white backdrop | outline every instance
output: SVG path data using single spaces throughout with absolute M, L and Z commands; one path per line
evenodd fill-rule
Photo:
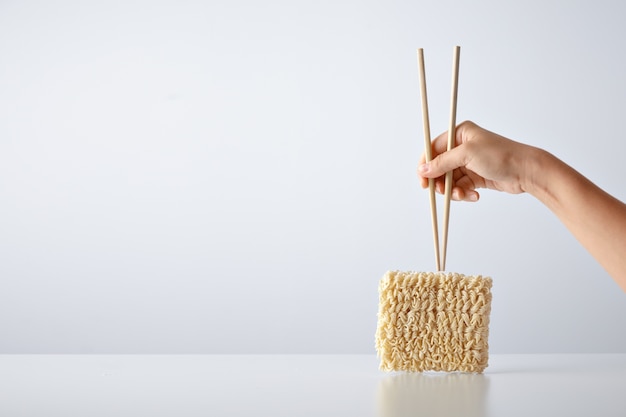
M 526 1 L 509 4 L 499 1 L 182 1 L 56 2 L 0 1 L 0 353 L 374 353 L 378 281 L 387 269 L 431 270 L 434 266 L 427 193 L 419 188 L 415 171 L 422 144 L 415 48 L 425 47 L 433 135 L 446 130 L 453 45 L 462 46 L 458 120 L 470 119 L 505 136 L 549 149 L 620 199 L 626 199 L 622 176 L 624 146 L 623 113 L 626 109 L 625 9 L 621 2 Z M 480 204 L 456 203 L 452 208 L 448 270 L 494 277 L 491 352 L 626 352 L 626 295 L 580 246 L 549 211 L 527 195 L 514 196 L 484 191 Z

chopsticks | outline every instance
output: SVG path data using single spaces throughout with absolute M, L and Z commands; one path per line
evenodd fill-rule
M 425 147 L 425 162 L 428 163 L 432 160 L 432 153 L 430 131 L 428 110 L 426 81 L 423 49 L 419 48 L 417 52 L 418 54 L 418 62 L 420 81 L 420 87 L 422 107 L 422 113 Z M 431 217 L 436 265 L 437 271 L 441 271 L 440 262 L 440 255 L 438 229 L 435 189 L 435 178 L 428 178 L 430 202 Z
M 443 235 L 443 250 L 442 257 L 440 257 L 437 214 L 435 192 L 435 182 L 433 178 L 429 178 L 429 194 L 434 246 L 437 272 L 445 270 L 448 239 L 450 207 L 453 177 L 453 171 L 448 171 L 445 176 L 444 191 L 444 212 Z M 423 49 L 419 48 L 417 52 L 418 60 L 423 125 L 425 146 L 425 163 L 432 161 L 432 153 L 429 120 L 427 98 L 426 81 Z M 455 46 L 453 52 L 453 67 L 450 112 L 447 149 L 449 151 L 454 147 L 456 130 L 456 114 L 458 90 L 458 78 L 459 70 L 460 50 L 460 46 Z

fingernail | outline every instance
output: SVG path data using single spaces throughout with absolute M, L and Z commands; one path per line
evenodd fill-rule
M 423 173 L 427 173 L 429 170 L 430 169 L 430 165 L 427 163 L 423 164 L 418 167 L 419 172 Z
M 478 200 L 478 196 L 475 194 L 470 194 L 469 196 L 469 200 L 472 201 L 476 201 Z

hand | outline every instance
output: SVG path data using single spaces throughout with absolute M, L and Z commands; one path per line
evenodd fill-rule
M 422 155 L 418 169 L 422 188 L 428 187 L 428 178 L 435 178 L 436 191 L 443 194 L 444 188 L 444 174 L 448 171 L 453 170 L 452 200 L 477 201 L 480 197 L 476 189 L 485 188 L 516 194 L 525 192 L 532 179 L 533 175 L 529 167 L 539 149 L 516 142 L 486 130 L 471 122 L 467 121 L 457 126 L 456 131 L 455 146 L 451 151 L 447 151 L 447 132 L 440 135 L 432 142 L 433 159 L 429 164 L 425 164 L 425 155 Z
M 519 143 L 490 132 L 471 122 L 464 122 L 457 127 L 455 138 L 456 145 L 451 151 L 447 151 L 447 133 L 441 135 L 432 142 L 433 160 L 427 165 L 423 154 L 418 169 L 422 187 L 428 187 L 428 178 L 434 178 L 438 193 L 442 193 L 444 189 L 444 174 L 452 170 L 454 181 L 452 195 L 453 200 L 478 201 L 478 188 L 486 188 L 513 193 L 528 192 L 548 207 L 599 262 L 626 292 L 626 205 L 594 184 L 574 169 L 553 155 L 541 149 Z

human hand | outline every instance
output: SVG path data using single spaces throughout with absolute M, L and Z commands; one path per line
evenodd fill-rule
M 536 153 L 539 149 L 513 141 L 482 128 L 472 122 L 466 121 L 457 126 L 456 131 L 455 146 L 451 151 L 447 151 L 447 132 L 440 135 L 432 142 L 432 151 L 433 159 L 429 164 L 425 164 L 425 155 L 421 156 L 418 168 L 422 188 L 428 187 L 428 178 L 435 178 L 436 191 L 443 194 L 444 188 L 444 174 L 448 171 L 453 170 L 453 177 L 452 200 L 477 201 L 480 197 L 476 189 L 485 188 L 516 194 L 527 191 L 527 187 L 533 176 L 530 167 Z

